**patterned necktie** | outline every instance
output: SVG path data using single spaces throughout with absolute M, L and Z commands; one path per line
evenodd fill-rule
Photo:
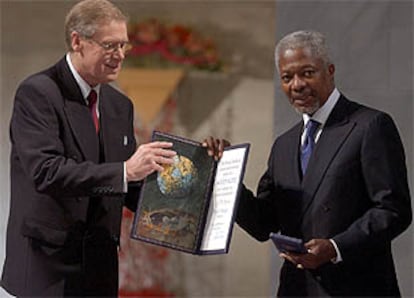
M 89 94 L 87 98 L 88 102 L 88 106 L 90 110 L 95 127 L 96 131 L 97 134 L 99 130 L 99 121 L 97 113 L 96 104 L 97 106 L 97 95 L 96 91 L 92 89 Z
M 301 164 L 302 174 L 305 174 L 308 163 L 315 144 L 315 134 L 320 124 L 320 123 L 314 120 L 310 119 L 307 124 L 306 127 L 306 134 L 304 142 L 301 148 Z

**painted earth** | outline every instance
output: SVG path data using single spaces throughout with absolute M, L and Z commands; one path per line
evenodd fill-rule
M 171 198 L 178 198 L 183 197 L 189 195 L 193 187 L 197 180 L 198 174 L 197 169 L 191 160 L 184 156 L 176 155 L 174 158 L 174 163 L 170 165 L 164 165 L 164 170 L 158 173 L 157 179 L 157 183 L 160 190 L 163 194 Z

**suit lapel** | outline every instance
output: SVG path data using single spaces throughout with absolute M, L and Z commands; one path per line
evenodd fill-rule
M 100 117 L 101 133 L 101 137 L 103 141 L 103 146 L 104 154 L 106 161 L 112 161 L 116 160 L 117 156 L 116 151 L 117 153 L 122 145 L 121 134 L 119 126 L 119 123 L 123 123 L 123 121 L 117 119 L 121 116 L 116 112 L 117 110 L 113 106 L 109 97 L 108 92 L 105 92 L 107 86 L 103 85 L 101 89 L 100 98 Z
M 70 70 L 64 57 L 56 66 L 58 70 L 57 73 L 65 104 L 64 106 L 64 110 L 73 133 L 75 140 L 84 156 L 85 160 L 90 160 L 96 163 L 99 163 L 99 142 L 95 130 L 94 124 L 88 108 L 86 105 L 79 87 Z
M 108 85 L 101 85 L 100 96 L 99 110 L 100 116 L 100 130 L 103 153 L 105 158 L 105 162 L 117 161 L 117 156 L 116 152 L 118 152 L 120 148 L 122 145 L 120 137 L 119 139 L 120 131 L 118 124 L 124 122 L 117 119 L 121 116 L 116 112 L 117 110 L 112 105 L 110 96 L 107 90 Z M 114 208 L 114 204 L 117 201 L 112 198 L 106 197 L 102 197 L 102 207 L 101 211 L 105 213 Z
M 302 182 L 303 194 L 303 201 L 301 213 L 303 215 L 313 201 L 317 190 L 322 181 L 326 171 L 354 127 L 355 123 L 349 121 L 349 116 L 347 106 L 348 101 L 342 97 L 338 102 L 328 119 L 321 135 L 315 147 L 309 162 L 306 174 L 303 178 Z
M 67 101 L 65 108 L 65 112 L 70 125 L 73 132 L 76 140 L 84 156 L 85 160 L 89 160 L 99 164 L 99 142 L 92 119 L 87 106 L 85 105 L 81 105 L 72 101 Z
M 294 169 L 293 173 L 294 185 L 299 185 L 301 184 L 302 176 L 300 162 L 300 151 L 301 137 L 303 130 L 303 122 L 299 124 L 297 124 L 297 125 L 292 133 L 290 143 L 287 148 L 294 148 L 294 153 L 293 155 L 289 152 L 286 152 L 286 156 L 292 156 L 293 160 L 289 163 L 293 165 L 293 169 Z

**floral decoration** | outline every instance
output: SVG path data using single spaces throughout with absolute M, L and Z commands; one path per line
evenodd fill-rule
M 185 25 L 177 24 L 167 25 L 154 18 L 152 18 L 141 22 L 129 24 L 129 37 L 132 47 L 126 58 L 126 64 L 130 66 L 143 67 L 183 67 L 211 71 L 218 71 L 222 70 L 222 62 L 219 56 L 216 45 L 211 38 L 205 38 L 197 31 Z

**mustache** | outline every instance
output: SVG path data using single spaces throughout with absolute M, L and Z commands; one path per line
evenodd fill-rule
M 319 101 L 315 101 L 311 106 L 304 107 L 300 107 L 294 106 L 295 111 L 300 115 L 306 114 L 309 115 L 313 115 L 320 107 L 321 106 Z

